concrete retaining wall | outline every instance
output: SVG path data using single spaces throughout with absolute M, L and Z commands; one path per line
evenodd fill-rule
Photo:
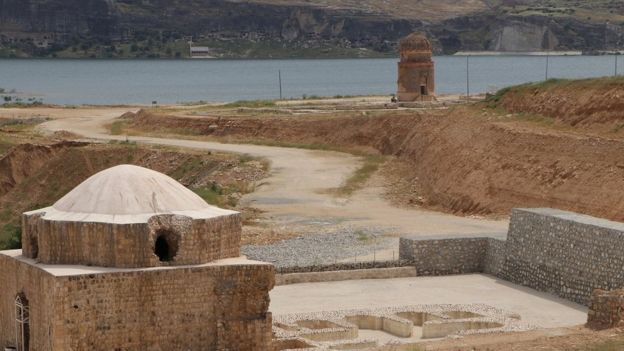
M 394 268 L 412 266 L 411 262 L 407 260 L 402 260 L 385 261 L 366 261 L 350 263 L 339 263 L 323 265 L 300 266 L 278 267 L 276 269 L 278 274 L 301 273 L 321 272 L 338 271 L 347 271 L 367 269 L 371 269 Z
M 500 274 L 504 266 L 505 261 L 506 257 L 506 249 L 507 241 L 503 239 L 487 238 L 487 247 L 484 259 L 483 260 L 483 272 L 489 274 L 497 276 Z
M 463 274 L 467 273 L 484 272 L 514 283 L 557 295 L 561 297 L 588 306 L 592 292 L 596 289 L 611 290 L 624 287 L 624 224 L 574 213 L 551 209 L 513 209 L 507 240 L 500 240 L 492 238 L 471 238 L 441 239 L 402 238 L 400 242 L 400 258 L 413 263 L 419 275 Z
M 416 270 L 412 265 L 407 267 L 389 268 L 380 268 L 353 270 L 328 271 L 320 272 L 296 273 L 280 274 L 276 275 L 276 285 L 284 285 L 304 283 L 317 282 L 342 281 L 348 280 L 371 279 L 383 279 L 398 278 L 413 277 L 417 276 Z
M 505 262 L 498 276 L 506 280 L 542 291 L 548 292 L 587 306 L 594 289 L 613 290 L 624 286 L 624 224 L 574 213 L 550 209 L 515 209 L 512 213 L 505 254 Z

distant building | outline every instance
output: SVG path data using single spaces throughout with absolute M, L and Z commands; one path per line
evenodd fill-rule
M 432 59 L 432 46 L 428 39 L 423 35 L 419 33 L 414 33 L 404 38 L 400 42 L 400 61 L 398 64 L 398 86 L 397 97 L 399 102 L 428 101 L 435 99 L 434 93 L 435 91 L 434 66 Z
M 193 46 L 191 42 L 190 47 L 190 57 L 193 58 L 211 58 L 210 52 L 210 48 L 209 47 L 201 46 Z

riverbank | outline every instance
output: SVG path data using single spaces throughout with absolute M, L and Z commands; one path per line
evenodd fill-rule
M 231 102 L 239 100 L 259 100 L 298 99 L 316 96 L 326 97 L 371 95 L 390 96 L 396 92 L 397 58 L 383 59 L 269 60 L 3 60 L 0 65 L 1 89 L 23 93 L 26 97 L 34 97 L 44 104 L 76 106 L 85 104 L 98 105 L 149 105 L 184 104 L 196 102 Z M 479 56 L 471 59 L 468 67 L 470 80 L 470 94 L 491 92 L 510 85 L 542 81 L 545 77 L 546 59 L 535 56 Z M 553 56 L 548 59 L 548 76 L 559 78 L 599 77 L 614 75 L 614 56 Z M 436 94 L 466 94 L 466 61 L 464 57 L 452 56 L 435 56 Z M 624 72 L 624 60 L 618 60 L 618 72 Z

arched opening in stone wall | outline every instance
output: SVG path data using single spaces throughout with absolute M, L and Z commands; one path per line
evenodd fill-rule
M 15 345 L 16 351 L 28 351 L 30 342 L 30 315 L 29 304 L 27 299 L 24 293 L 21 293 L 16 296 L 15 303 L 15 332 L 16 338 Z
M 178 236 L 173 232 L 169 230 L 158 230 L 156 233 L 156 237 L 155 241 L 154 252 L 161 262 L 168 262 L 173 261 L 177 253 L 179 245 L 178 240 Z

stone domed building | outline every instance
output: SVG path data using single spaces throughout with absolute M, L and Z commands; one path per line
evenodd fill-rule
M 105 170 L 87 179 L 50 207 L 23 214 L 22 250 L 0 251 L 0 347 L 13 347 L 20 350 L 271 350 L 271 320 L 268 293 L 275 283 L 273 265 L 248 260 L 240 255 L 241 218 L 239 213 L 211 206 L 194 193 L 166 175 L 137 166 L 123 165 Z
M 400 41 L 400 61 L 398 64 L 398 86 L 397 97 L 400 102 L 430 101 L 435 99 L 435 75 L 434 64 L 432 60 L 432 46 L 430 42 L 423 34 L 417 33 L 412 33 Z

